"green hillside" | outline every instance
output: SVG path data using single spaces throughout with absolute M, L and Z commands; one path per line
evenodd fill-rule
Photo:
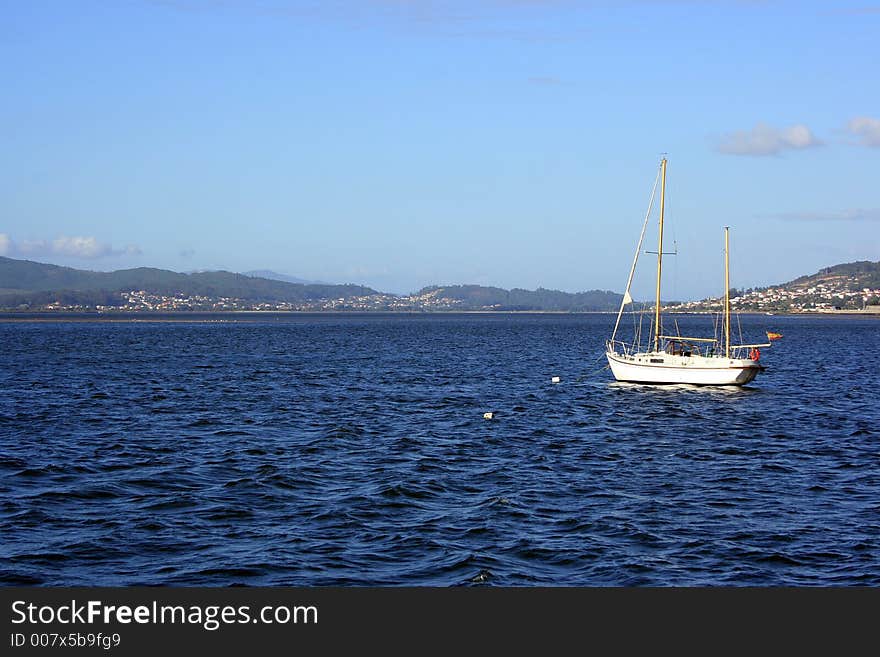
M 87 271 L 36 262 L 0 257 L 0 308 L 13 309 L 93 308 L 100 306 L 131 308 L 131 300 L 124 297 L 124 293 L 139 291 L 162 298 L 188 297 L 174 307 L 191 308 L 229 308 L 228 300 L 235 300 L 234 308 L 265 308 L 274 304 L 283 309 L 332 310 L 476 310 L 581 312 L 618 310 L 622 296 L 616 293 L 598 290 L 571 293 L 541 288 L 531 290 L 472 285 L 430 286 L 409 297 L 386 294 L 358 285 L 301 284 L 223 271 L 202 272 L 187 274 L 153 268 L 139 268 L 107 272 Z M 733 291 L 736 307 L 745 310 L 768 310 L 840 308 L 857 308 L 876 302 L 880 285 L 880 262 L 859 261 L 831 266 L 781 286 Z M 700 309 L 706 302 L 687 302 L 676 306 L 681 310 Z M 155 308 L 169 306 L 144 301 L 140 307 Z
M 251 301 L 298 302 L 329 298 L 347 298 L 376 294 L 371 288 L 355 285 L 298 284 L 252 277 L 224 271 L 206 272 L 187 274 L 152 268 L 140 268 L 107 272 L 86 271 L 29 261 L 0 257 L 0 306 L 8 307 L 23 304 L 43 304 L 56 300 L 65 303 L 74 303 L 114 305 L 120 291 L 143 290 L 160 295 L 198 295 L 210 297 L 229 297 Z
M 862 261 L 840 264 L 824 268 L 815 274 L 800 277 L 788 283 L 783 287 L 803 287 L 829 281 L 843 281 L 854 289 L 862 289 L 866 287 L 873 289 L 880 287 L 880 262 Z
M 419 295 L 432 294 L 437 298 L 453 299 L 461 302 L 460 309 L 484 309 L 490 307 L 497 310 L 518 311 L 549 311 L 572 312 L 617 310 L 623 296 L 612 292 L 596 290 L 576 293 L 571 293 L 541 288 L 533 291 L 517 288 L 507 290 L 500 288 L 475 285 L 456 285 L 442 287 L 432 286 L 420 290 Z

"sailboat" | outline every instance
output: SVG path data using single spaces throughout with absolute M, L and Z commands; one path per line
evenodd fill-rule
M 621 318 L 627 305 L 633 303 L 630 290 L 657 189 L 656 180 L 616 322 L 611 337 L 606 343 L 606 355 L 609 366 L 616 380 L 644 384 L 687 384 L 720 386 L 749 384 L 764 368 L 760 363 L 760 347 L 769 347 L 769 343 L 732 345 L 731 340 L 729 265 L 729 227 L 724 227 L 725 287 L 722 337 L 687 337 L 665 334 L 661 313 L 661 282 L 663 258 L 663 234 L 667 159 L 662 157 L 657 178 L 660 182 L 659 236 L 657 252 L 656 294 L 652 330 L 647 347 L 643 348 L 640 343 L 640 336 L 630 344 L 617 339 Z

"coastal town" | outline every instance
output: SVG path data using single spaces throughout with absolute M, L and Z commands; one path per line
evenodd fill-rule
M 106 273 L 81 271 L 0 257 L 0 266 L 6 267 L 7 279 L 0 287 L 0 309 L 9 312 L 69 312 L 109 314 L 132 313 L 233 312 L 442 312 L 447 311 L 490 312 L 616 312 L 623 297 L 617 293 L 600 290 L 573 293 L 540 288 L 536 290 L 512 289 L 478 285 L 430 286 L 409 294 L 390 294 L 357 284 L 301 284 L 221 271 L 186 274 L 150 269 Z M 880 313 L 880 263 L 863 261 L 836 265 L 783 284 L 760 288 L 730 290 L 731 309 L 740 312 L 771 313 Z M 668 300 L 663 302 L 664 312 L 697 313 L 721 311 L 724 298 L 715 297 L 688 301 Z M 636 300 L 635 309 L 649 309 L 654 305 L 651 299 Z
M 746 312 L 832 313 L 839 312 L 877 312 L 880 307 L 880 288 L 875 289 L 866 287 L 859 289 L 850 289 L 846 281 L 839 280 L 795 287 L 791 286 L 783 286 L 739 292 L 734 290 L 730 301 L 732 310 Z M 666 309 L 683 312 L 720 311 L 724 301 L 719 297 L 671 305 Z
M 300 302 L 252 301 L 229 297 L 214 297 L 198 295 L 160 295 L 141 290 L 134 290 L 121 293 L 122 301 L 119 305 L 99 305 L 91 307 L 53 302 L 38 309 L 50 311 L 96 311 L 100 313 L 139 312 L 233 311 L 308 312 L 343 311 L 382 312 L 432 312 L 462 310 L 502 311 L 498 304 L 475 307 L 465 304 L 462 300 L 443 296 L 443 287 L 409 295 L 375 294 L 345 298 L 317 299 Z M 880 288 L 848 289 L 845 281 L 834 281 L 799 287 L 773 287 L 762 289 L 732 292 L 731 304 L 732 310 L 744 312 L 782 312 L 793 313 L 880 312 Z M 665 310 L 675 312 L 713 312 L 722 309 L 723 298 L 709 298 L 701 300 L 667 304 Z
M 141 290 L 120 293 L 124 302 L 119 305 L 98 305 L 93 309 L 101 313 L 150 311 L 156 312 L 215 311 L 264 311 L 281 312 L 288 311 L 311 312 L 336 311 L 396 311 L 400 312 L 419 311 L 443 311 L 454 310 L 463 304 L 460 300 L 440 296 L 441 289 L 404 296 L 377 294 L 344 298 L 318 299 L 296 303 L 286 302 L 249 301 L 230 297 L 213 297 L 198 295 L 160 295 Z M 57 303 L 47 305 L 46 310 L 91 310 L 85 306 L 67 307 Z

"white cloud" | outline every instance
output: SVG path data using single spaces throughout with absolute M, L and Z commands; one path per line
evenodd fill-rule
M 795 221 L 827 221 L 831 222 L 850 221 L 880 221 L 880 209 L 850 209 L 837 212 L 800 212 L 782 213 L 771 215 L 774 218 Z
M 716 145 L 716 149 L 723 153 L 737 155 L 765 156 L 776 155 L 786 150 L 798 150 L 822 145 L 821 141 L 815 137 L 807 126 L 800 124 L 781 129 L 759 122 L 751 130 L 737 131 L 723 135 Z
M 858 137 L 863 145 L 871 147 L 880 147 L 880 119 L 864 117 L 856 117 L 850 120 L 847 124 L 847 130 L 854 135 Z
M 112 254 L 114 249 L 108 244 L 99 243 L 95 237 L 67 237 L 63 236 L 53 240 L 51 249 L 54 254 L 72 257 L 89 259 L 98 258 Z
M 13 247 L 14 251 L 19 254 L 30 255 L 46 255 L 51 253 L 51 247 L 46 241 L 42 240 L 36 241 L 26 240 L 18 244 L 14 244 Z
M 59 256 L 82 259 L 94 259 L 111 256 L 126 255 L 140 255 L 143 251 L 136 245 L 128 245 L 121 249 L 114 249 L 110 244 L 99 242 L 96 237 L 75 236 L 71 237 L 60 236 L 50 242 L 45 240 L 26 240 L 19 243 L 14 242 L 8 235 L 0 234 L 0 254 L 11 255 L 38 256 Z

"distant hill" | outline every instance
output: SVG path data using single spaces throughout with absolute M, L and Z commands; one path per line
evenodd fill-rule
M 201 297 L 189 307 L 229 307 L 228 303 L 211 304 L 203 299 L 232 299 L 236 308 L 264 308 L 266 303 L 288 308 L 318 310 L 396 310 L 419 311 L 452 310 L 541 311 L 569 312 L 616 311 L 623 297 L 615 292 L 596 290 L 572 293 L 542 288 L 531 290 L 474 285 L 429 286 L 410 296 L 386 294 L 364 286 L 290 282 L 254 276 L 258 273 L 275 274 L 268 270 L 243 274 L 221 271 L 182 273 L 153 268 L 139 268 L 107 272 L 88 271 L 29 261 L 0 257 L 0 309 L 32 308 L 113 306 L 130 308 L 124 294 L 134 291 L 165 297 Z M 827 267 L 810 276 L 803 276 L 781 286 L 732 291 L 736 306 L 741 309 L 771 310 L 839 308 L 858 308 L 877 302 L 880 289 L 880 262 L 861 261 Z M 711 306 L 712 300 L 674 304 L 683 311 Z
M 732 306 L 737 310 L 765 312 L 805 312 L 868 311 L 868 307 L 880 305 L 880 262 L 860 261 L 826 267 L 813 274 L 799 277 L 787 283 L 741 290 L 731 289 Z M 721 298 L 675 304 L 678 310 L 688 311 L 717 309 L 721 307 Z
M 781 286 L 787 288 L 799 288 L 813 286 L 820 283 L 831 282 L 843 283 L 850 289 L 855 290 L 880 288 L 880 262 L 862 261 L 840 264 L 821 269 L 818 273 L 807 276 L 803 276 Z
M 243 272 L 243 275 L 255 278 L 259 278 L 307 285 L 310 284 L 327 285 L 329 284 L 322 281 L 318 281 L 303 279 L 296 277 L 278 273 L 271 270 L 254 270 L 252 271 Z
M 533 291 L 517 288 L 509 290 L 500 288 L 474 285 L 441 286 L 426 287 L 419 291 L 419 295 L 431 294 L 435 299 L 450 299 L 460 302 L 459 309 L 492 309 L 505 311 L 555 311 L 566 312 L 607 311 L 618 310 L 623 295 L 611 292 L 597 290 L 575 293 L 571 293 L 541 288 Z
M 36 262 L 0 257 L 0 306 L 7 307 L 23 304 L 44 304 L 56 297 L 66 303 L 101 303 L 112 306 L 120 291 L 144 290 L 154 294 L 167 295 L 184 294 L 211 297 L 228 297 L 252 301 L 295 302 L 336 298 L 347 298 L 376 294 L 376 290 L 358 285 L 299 284 L 253 277 L 225 271 L 201 272 L 186 274 L 154 268 L 140 268 L 107 272 L 87 271 Z

